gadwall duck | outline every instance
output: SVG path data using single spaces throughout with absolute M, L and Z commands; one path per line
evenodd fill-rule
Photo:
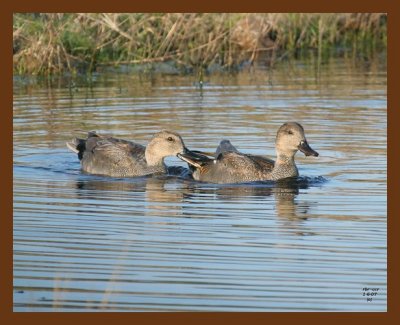
M 129 141 L 107 136 L 102 136 L 93 132 L 89 132 L 86 139 L 75 138 L 71 142 L 67 142 L 67 147 L 77 154 L 84 172 L 115 177 L 128 177 L 141 176 L 153 174 L 163 174 L 168 172 L 167 166 L 165 165 L 164 160 L 167 156 L 175 156 L 180 153 L 183 154 L 189 152 L 184 143 L 180 135 L 174 132 L 164 130 L 155 134 L 146 147 L 142 145 Z
M 236 183 L 257 181 L 274 180 L 274 181 L 286 178 L 298 176 L 298 171 L 294 159 L 295 154 L 299 150 L 303 152 L 306 156 L 318 156 L 318 153 L 311 148 L 308 144 L 305 136 L 303 127 L 298 123 L 294 122 L 289 122 L 282 125 L 277 132 L 276 141 L 276 147 L 277 157 L 276 161 L 260 156 L 240 153 L 228 140 L 223 140 L 218 147 L 216 151 L 215 157 L 211 158 L 206 155 L 200 155 L 199 152 L 187 152 L 178 154 L 178 157 L 187 162 L 192 170 L 193 178 L 196 180 L 213 183 Z

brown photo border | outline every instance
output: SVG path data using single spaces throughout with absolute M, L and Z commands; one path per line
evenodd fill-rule
M 398 252 L 400 248 L 399 237 L 399 187 L 400 183 L 399 170 L 400 145 L 393 139 L 400 139 L 395 123 L 399 121 L 400 99 L 399 65 L 400 19 L 399 1 L 393 0 L 302 0 L 280 0 L 276 1 L 248 0 L 244 2 L 235 2 L 231 0 L 170 1 L 154 0 L 137 3 L 133 0 L 114 0 L 110 2 L 77 0 L 60 1 L 50 0 L 17 0 L 13 1 L 3 0 L 0 4 L 0 33 L 3 47 L 1 65 L 1 114 L 3 123 L 0 128 L 1 143 L 0 170 L 3 187 L 1 196 L 1 231 L 0 318 L 3 324 L 54 324 L 58 325 L 76 322 L 87 322 L 99 324 L 119 323 L 140 324 L 162 324 L 166 323 L 183 324 L 225 324 L 229 323 L 250 324 L 286 323 L 295 324 L 306 322 L 310 324 L 341 324 L 351 322 L 382 325 L 394 322 L 398 324 L 400 318 L 399 257 Z M 388 83 L 387 87 L 388 103 L 387 128 L 388 134 L 388 219 L 387 223 L 388 235 L 388 247 L 387 312 L 259 312 L 255 313 L 237 312 L 233 313 L 223 312 L 216 313 L 206 312 L 167 312 L 150 313 L 134 312 L 130 313 L 96 312 L 73 313 L 65 312 L 44 313 L 40 312 L 13 312 L 13 201 L 12 186 L 13 140 L 12 79 L 13 75 L 12 60 L 12 16 L 13 12 L 384 12 L 388 13 Z

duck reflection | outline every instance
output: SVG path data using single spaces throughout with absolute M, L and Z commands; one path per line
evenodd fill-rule
M 299 201 L 297 197 L 301 189 L 307 189 L 311 186 L 316 185 L 315 180 L 304 177 L 302 178 L 290 178 L 281 180 L 277 182 L 261 182 L 245 184 L 219 185 L 194 182 L 187 182 L 185 199 L 189 202 L 198 201 L 199 196 L 213 198 L 221 202 L 221 206 L 231 203 L 234 204 L 255 204 L 255 211 L 265 208 L 265 215 L 267 218 L 272 209 L 276 215 L 278 228 L 283 232 L 294 235 L 305 236 L 315 234 L 306 227 L 306 222 L 309 217 L 309 212 L 311 205 L 309 201 Z M 271 201 L 275 203 L 273 209 L 270 205 Z
M 121 204 L 125 204 L 127 209 L 137 214 L 152 216 L 177 216 L 181 215 L 181 208 L 184 194 L 176 185 L 177 183 L 175 178 L 170 176 L 150 176 L 132 179 L 116 179 L 99 177 L 91 179 L 87 178 L 77 181 L 76 186 L 78 197 L 84 199 L 92 199 L 94 198 L 108 200 L 121 200 Z
M 309 181 L 301 178 L 294 178 L 290 179 L 286 179 L 275 182 L 260 182 L 244 184 L 218 185 L 194 182 L 186 182 L 185 188 L 186 194 L 185 198 L 189 200 L 199 194 L 206 195 L 211 195 L 222 201 L 247 202 L 251 197 L 257 200 L 270 199 L 269 197 L 274 196 L 276 203 L 276 209 L 278 216 L 289 218 L 296 218 L 307 219 L 307 214 L 309 207 L 307 204 L 300 204 L 294 200 L 298 194 L 300 189 L 307 189 L 309 186 Z
M 308 218 L 310 206 L 309 202 L 298 201 L 297 197 L 301 189 L 308 189 L 312 181 L 302 178 L 287 179 L 276 182 L 263 182 L 247 184 L 217 185 L 197 182 L 187 178 L 178 178 L 174 176 L 153 176 L 131 179 L 115 179 L 101 177 L 97 178 L 87 174 L 83 179 L 77 180 L 76 185 L 78 196 L 83 199 L 117 200 L 126 205 L 125 209 L 137 215 L 145 216 L 199 218 L 201 214 L 192 214 L 195 208 L 197 213 L 202 210 L 202 204 L 209 205 L 203 217 L 211 216 L 209 206 L 210 201 L 219 200 L 221 208 L 231 203 L 248 203 L 254 201 L 264 201 L 268 203 L 275 202 L 274 210 L 279 220 L 279 225 L 285 227 L 295 227 L 295 233 L 299 235 L 311 234 L 301 227 Z

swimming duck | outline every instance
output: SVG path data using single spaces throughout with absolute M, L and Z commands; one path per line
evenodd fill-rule
M 66 143 L 67 147 L 78 155 L 83 171 L 88 173 L 116 177 L 128 177 L 141 176 L 153 174 L 160 174 L 167 173 L 168 169 L 164 162 L 164 158 L 188 152 L 180 135 L 174 132 L 164 130 L 155 134 L 146 147 L 142 145 L 129 141 L 108 136 L 102 136 L 93 132 L 89 132 L 86 139 L 75 138 L 70 142 Z
M 260 156 L 241 153 L 227 140 L 222 140 L 216 151 L 215 157 L 211 158 L 206 155 L 191 152 L 179 153 L 178 157 L 188 163 L 192 170 L 194 180 L 196 180 L 213 183 L 235 183 L 270 180 L 274 181 L 286 178 L 299 176 L 298 170 L 294 160 L 294 156 L 298 150 L 302 151 L 306 156 L 316 156 L 320 155 L 310 147 L 305 136 L 303 127 L 298 122 L 289 122 L 282 125 L 277 132 L 276 141 L 276 147 L 277 157 L 276 161 Z

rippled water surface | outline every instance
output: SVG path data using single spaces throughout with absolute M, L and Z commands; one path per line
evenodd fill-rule
M 387 137 L 386 67 L 378 64 L 358 66 L 337 60 L 322 66 L 319 75 L 311 64 L 285 63 L 273 70 L 255 70 L 232 76 L 208 76 L 202 90 L 191 76 L 147 76 L 101 73 L 90 80 L 63 80 L 51 83 L 14 78 L 14 311 L 367 311 L 386 311 L 386 157 Z M 122 179 L 83 174 L 77 156 L 66 148 L 65 142 L 81 134 L 74 129 L 93 130 L 146 144 L 154 133 L 163 128 L 178 131 L 189 148 L 213 152 L 221 139 L 229 138 L 241 151 L 275 157 L 274 140 L 278 126 L 287 121 L 297 121 L 304 126 L 309 144 L 321 155 L 317 158 L 297 153 L 296 160 L 301 176 L 297 182 L 279 184 L 265 183 L 221 186 L 168 176 Z M 167 165 L 186 165 L 177 158 L 167 158 Z M 373 289 L 378 289 L 373 296 L 364 295 Z

